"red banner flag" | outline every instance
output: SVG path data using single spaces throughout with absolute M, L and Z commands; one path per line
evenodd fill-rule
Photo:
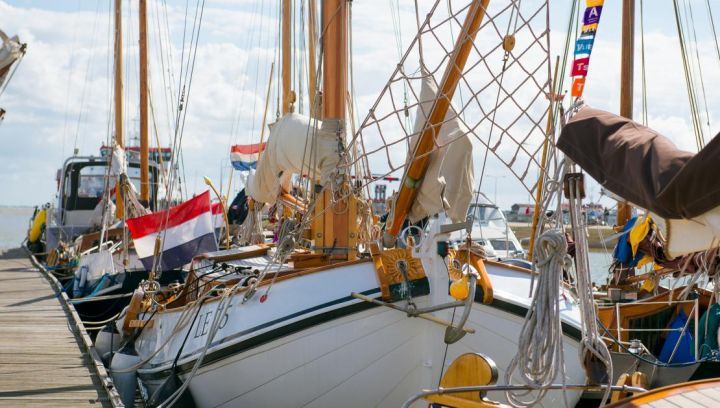
M 580 58 L 573 61 L 571 76 L 580 76 L 585 77 L 588 71 L 589 57 Z

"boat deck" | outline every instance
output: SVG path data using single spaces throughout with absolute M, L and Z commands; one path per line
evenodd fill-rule
M 107 375 L 104 370 L 98 371 L 96 353 L 88 350 L 83 336 L 87 337 L 87 333 L 74 323 L 73 312 L 56 292 L 56 283 L 47 278 L 42 271 L 33 266 L 23 250 L 15 249 L 0 255 L 0 406 L 44 406 L 53 407 L 112 406 L 110 397 L 103 385 L 103 380 Z
M 677 384 L 655 389 L 615 403 L 605 406 L 609 408 L 714 408 L 720 406 L 720 378 L 711 379 Z

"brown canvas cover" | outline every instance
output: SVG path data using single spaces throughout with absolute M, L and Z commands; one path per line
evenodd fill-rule
M 693 218 L 720 205 L 720 137 L 715 137 L 697 154 L 680 150 L 667 138 L 653 130 L 623 117 L 611 113 L 585 106 L 576 113 L 563 129 L 556 146 L 605 188 L 631 202 L 666 218 Z

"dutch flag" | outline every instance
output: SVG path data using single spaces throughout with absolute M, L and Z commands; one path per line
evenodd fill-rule
M 239 145 L 233 145 L 231 148 L 231 161 L 235 170 L 242 171 L 248 171 L 252 169 L 256 169 L 259 153 L 265 149 L 266 143 L 261 144 Z
M 159 269 L 163 271 L 178 268 L 188 263 L 198 254 L 217 250 L 218 246 L 214 232 L 209 190 L 179 205 L 166 210 L 127 220 L 127 224 L 133 240 L 137 254 L 147 271 L 152 269 L 155 244 L 158 234 L 162 240 L 162 255 Z
M 218 202 L 211 203 L 211 209 L 213 221 L 213 226 L 216 231 L 224 226 L 224 209 L 222 203 Z

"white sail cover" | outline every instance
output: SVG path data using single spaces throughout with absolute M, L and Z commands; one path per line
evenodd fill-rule
M 292 174 L 309 174 L 312 178 L 320 179 L 322 185 L 328 180 L 337 166 L 339 156 L 337 151 L 338 147 L 337 139 L 335 134 L 322 129 L 320 121 L 315 121 L 308 117 L 299 114 L 291 113 L 285 115 L 270 127 L 270 133 L 265 150 L 260 155 L 256 172 L 249 176 L 247 187 L 248 195 L 258 202 L 273 204 L 279 194 L 283 191 L 289 191 Z M 317 122 L 317 130 L 310 128 Z
M 0 89 L 2 89 L 10 71 L 12 64 L 20 58 L 23 53 L 22 49 L 23 47 L 17 35 L 10 38 L 0 29 L 0 40 L 3 42 L 0 46 Z
M 438 147 L 430 155 L 430 161 L 427 171 L 419 189 L 416 199 L 409 213 L 410 222 L 416 222 L 424 217 L 436 214 L 443 211 L 455 222 L 461 222 L 466 219 L 468 208 L 471 200 L 474 180 L 474 170 L 472 156 L 472 144 L 469 138 L 470 132 L 458 118 L 455 110 L 451 105 L 435 142 Z M 414 126 L 414 133 L 410 143 L 412 151 L 415 147 L 420 134 L 436 98 L 437 90 L 433 77 L 426 72 L 423 72 L 424 77 L 419 98 L 419 104 Z
M 114 177 L 118 177 L 122 174 L 127 174 L 127 168 L 125 149 L 121 146 L 116 144 L 113 149 L 112 153 L 111 166 L 111 170 L 110 174 Z
M 665 253 L 668 259 L 696 252 L 704 251 L 720 245 L 720 206 L 691 219 L 665 219 L 651 212 L 652 216 L 666 240 L 664 247 Z

